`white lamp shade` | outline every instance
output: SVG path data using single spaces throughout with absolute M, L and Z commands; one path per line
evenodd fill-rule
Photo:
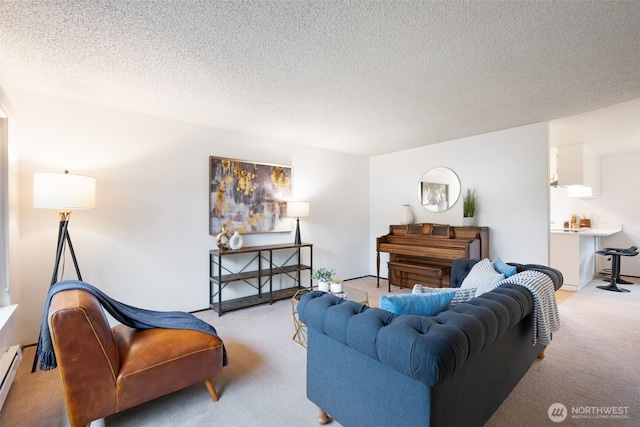
M 96 179 L 92 177 L 78 175 L 54 173 L 34 173 L 33 182 L 33 206 L 36 208 L 41 208 L 62 210 L 93 209 L 95 206 L 95 195 Z
M 289 217 L 299 218 L 304 217 L 309 217 L 309 202 L 293 201 L 288 201 L 287 204 L 287 209 L 286 216 Z

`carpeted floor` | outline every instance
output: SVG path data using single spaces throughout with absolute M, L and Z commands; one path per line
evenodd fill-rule
M 554 334 L 552 343 L 547 349 L 545 359 L 536 361 L 520 382 L 486 425 L 487 427 L 560 425 L 565 426 L 640 426 L 640 342 L 637 337 L 640 326 L 640 284 L 620 287 L 630 289 L 632 293 L 618 293 L 601 290 L 595 287 L 606 283 L 595 279 L 579 292 L 568 292 L 572 295 L 558 306 L 562 327 Z M 562 423 L 551 422 L 548 412 L 549 407 L 556 403 L 564 404 L 569 415 Z M 612 407 L 623 413 L 621 419 L 603 414 L 612 411 Z M 636 277 L 635 282 L 640 283 Z
M 637 338 L 640 327 L 640 285 L 625 286 L 633 291 L 628 294 L 618 294 L 595 289 L 602 282 L 594 281 L 579 292 L 557 292 L 562 327 L 555 335 L 544 360 L 537 361 L 488 423 L 489 427 L 558 425 L 549 419 L 547 412 L 551 404 L 562 403 L 569 410 L 583 411 L 582 418 L 568 418 L 560 425 L 573 426 L 634 426 L 640 424 L 640 370 L 638 363 L 640 343 Z M 230 363 L 214 381 L 220 396 L 220 402 L 212 402 L 203 384 L 196 385 L 92 424 L 111 426 L 140 426 L 215 425 L 229 427 L 259 426 L 292 427 L 317 426 L 315 406 L 305 398 L 305 382 L 306 350 L 291 340 L 293 329 L 290 301 L 284 300 L 271 305 L 264 305 L 227 313 L 221 317 L 209 310 L 196 314 L 215 326 L 228 349 Z M 0 426 L 68 426 L 58 371 L 30 373 L 34 347 L 25 348 L 24 358 L 0 417 Z M 376 288 L 375 278 L 368 277 L 347 282 L 346 285 L 369 291 L 370 305 L 377 307 L 380 293 L 386 292 L 386 281 Z M 626 408 L 626 418 L 584 418 L 584 411 L 616 406 Z M 394 293 L 411 291 L 394 288 Z

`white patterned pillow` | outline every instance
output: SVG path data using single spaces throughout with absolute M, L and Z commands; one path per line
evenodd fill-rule
M 476 288 L 467 288 L 463 289 L 459 288 L 435 288 L 419 285 L 421 284 L 415 284 L 412 291 L 412 294 L 426 293 L 449 292 L 455 289 L 455 294 L 448 307 L 451 308 L 458 304 L 468 301 L 475 297 Z
M 472 288 L 476 288 L 476 297 L 495 288 L 498 282 L 506 277 L 502 274 L 497 272 L 492 265 L 490 259 L 486 258 L 474 265 L 469 273 L 460 286 L 461 289 Z

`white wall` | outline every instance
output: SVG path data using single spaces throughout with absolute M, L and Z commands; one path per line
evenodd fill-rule
M 550 220 L 561 226 L 564 221 L 568 221 L 572 214 L 592 217 L 592 228 L 610 228 L 614 226 L 622 226 L 622 232 L 601 239 L 599 247 L 618 247 L 625 248 L 634 245 L 640 247 L 640 151 L 635 152 L 604 155 L 600 157 L 600 196 L 596 198 L 583 199 L 577 198 L 570 198 L 566 196 L 566 189 L 560 188 L 551 188 Z M 640 256 L 621 258 L 621 273 L 640 277 Z M 610 263 L 605 257 L 597 256 L 598 270 L 610 267 Z
M 375 274 L 376 237 L 386 234 L 390 224 L 399 224 L 401 205 L 408 203 L 412 206 L 415 222 L 429 222 L 456 225 L 462 225 L 462 198 L 449 210 L 442 213 L 429 212 L 420 205 L 417 198 L 419 181 L 424 173 L 431 168 L 441 166 L 449 167 L 459 176 L 463 192 L 468 188 L 476 188 L 479 198 L 479 212 L 476 219 L 477 225 L 490 227 L 490 253 L 492 258 L 498 256 L 508 262 L 548 264 L 548 132 L 546 122 L 471 137 L 370 158 L 370 205 L 369 268 L 371 273 Z M 381 276 L 386 277 L 386 262 L 388 258 L 383 254 L 381 258 Z
M 83 279 L 99 287 L 114 298 L 135 306 L 163 310 L 196 310 L 208 307 L 208 251 L 215 247 L 215 239 L 208 232 L 208 158 L 212 155 L 293 166 L 293 190 L 295 198 L 311 202 L 311 216 L 300 220 L 303 241 L 314 243 L 314 267 L 327 266 L 336 270 L 338 276 L 346 278 L 367 275 L 368 217 L 368 159 L 360 157 L 188 124 L 99 108 L 31 95 L 14 102 L 18 113 L 21 198 L 21 261 L 11 267 L 18 269 L 22 278 L 21 301 L 26 307 L 21 313 L 21 343 L 35 342 L 40 315 L 53 268 L 58 222 L 56 212 L 32 208 L 32 176 L 34 172 L 61 172 L 66 168 L 72 173 L 90 175 L 97 178 L 96 210 L 73 212 L 69 229 Z M 244 245 L 254 245 L 293 242 L 293 233 L 246 234 Z M 67 259 L 65 278 L 75 278 L 72 262 Z

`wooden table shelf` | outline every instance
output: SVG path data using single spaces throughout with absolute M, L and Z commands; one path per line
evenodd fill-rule
M 301 244 L 285 244 L 254 246 L 245 247 L 238 250 L 225 250 L 215 249 L 210 251 L 210 275 L 209 279 L 210 289 L 210 307 L 221 315 L 225 312 L 265 303 L 273 304 L 273 301 L 290 298 L 300 289 L 304 287 L 301 282 L 301 272 L 307 270 L 312 271 L 312 244 L 303 243 Z M 231 282 L 247 282 L 256 289 L 256 294 L 228 300 L 222 300 L 222 290 Z M 231 257 L 242 254 L 253 255 L 249 261 L 236 271 L 231 271 L 231 267 L 223 265 L 225 258 L 229 261 Z M 278 275 L 286 275 L 292 278 L 294 283 L 293 287 L 277 290 L 273 290 L 273 278 Z M 289 251 L 290 255 L 285 254 L 285 261 L 278 265 L 274 259 L 274 251 Z M 302 263 L 302 252 L 304 248 L 308 249 L 308 264 Z M 309 288 L 312 285 L 309 273 Z M 263 292 L 263 288 L 268 285 L 268 290 Z M 251 265 L 251 270 L 243 271 Z
M 221 311 L 217 302 L 211 304 L 211 308 L 221 315 L 224 312 L 231 311 L 257 305 L 262 304 L 269 303 L 269 296 L 264 294 L 259 295 L 254 295 L 246 297 L 238 298 L 226 301 L 222 301 L 222 311 Z M 274 301 L 293 298 L 292 297 L 301 288 L 293 287 L 289 289 L 273 291 L 271 300 Z

